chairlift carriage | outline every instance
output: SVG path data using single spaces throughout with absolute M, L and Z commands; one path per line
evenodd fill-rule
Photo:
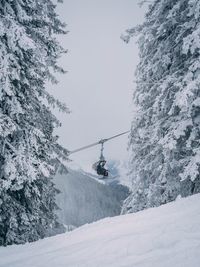
M 96 171 L 98 175 L 102 175 L 104 177 L 108 177 L 108 170 L 106 169 L 105 168 L 106 161 L 104 156 L 103 154 L 104 146 L 104 142 L 102 142 L 101 145 L 101 152 L 99 160 L 92 165 L 94 166 L 92 166 L 95 171 Z
M 105 179 L 108 178 L 109 174 L 109 170 L 108 170 L 105 168 L 106 162 L 103 152 L 104 152 L 104 144 L 112 139 L 116 138 L 122 135 L 124 135 L 130 132 L 131 131 L 127 131 L 122 133 L 121 133 L 106 139 L 101 139 L 101 140 L 97 142 L 80 148 L 72 151 L 69 151 L 69 155 L 79 152 L 83 150 L 88 149 L 94 146 L 101 145 L 100 155 L 99 160 L 92 165 L 92 167 L 101 178 L 101 179 Z

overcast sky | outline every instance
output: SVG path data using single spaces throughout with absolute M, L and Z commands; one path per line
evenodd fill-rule
M 63 126 L 59 129 L 60 141 L 68 150 L 73 150 L 80 147 L 97 141 L 102 138 L 106 138 L 116 134 L 130 129 L 131 119 L 131 109 L 132 93 L 135 86 L 133 82 L 135 68 L 138 62 L 138 51 L 134 39 L 127 45 L 120 39 L 120 35 L 128 28 L 132 27 L 143 21 L 144 14 L 144 10 L 138 7 L 138 0 L 64 0 L 64 4 L 59 4 L 57 11 L 63 21 L 67 23 L 67 28 L 70 32 L 65 36 L 59 38 L 63 46 L 69 50 L 68 54 L 63 56 L 61 60 L 61 65 L 69 72 L 65 75 L 59 76 L 59 84 L 53 87 L 55 95 L 61 100 L 66 102 L 72 113 L 69 115 L 58 114 Z M 127 148 L 128 136 L 123 136 L 113 140 L 106 144 L 105 149 L 105 156 L 109 159 L 124 160 L 127 156 Z M 70 156 L 76 163 L 88 171 L 93 162 L 99 159 L 100 147 L 96 147 Z

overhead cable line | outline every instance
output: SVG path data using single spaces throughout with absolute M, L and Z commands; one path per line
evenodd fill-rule
M 99 140 L 99 141 L 92 144 L 90 144 L 86 146 L 84 146 L 75 150 L 69 151 L 68 154 L 70 155 L 86 149 L 88 149 L 94 146 L 99 145 L 103 145 L 105 142 L 110 141 L 110 140 L 126 134 L 130 132 L 131 131 L 126 131 L 108 138 Z

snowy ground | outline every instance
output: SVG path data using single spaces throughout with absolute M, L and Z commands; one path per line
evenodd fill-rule
M 3 267 L 102 267 L 108 266 L 123 267 L 200 267 L 200 194 L 184 199 L 172 203 L 156 208 L 132 214 L 110 218 L 107 218 L 92 224 L 83 226 L 71 232 L 42 240 L 34 243 L 24 245 L 12 246 L 4 248 L 0 248 L 0 266 Z

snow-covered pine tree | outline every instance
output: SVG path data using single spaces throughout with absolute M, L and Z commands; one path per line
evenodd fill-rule
M 146 15 L 144 23 L 132 29 L 131 28 L 123 38 L 127 43 L 132 36 L 139 34 L 139 42 L 140 60 L 136 72 L 137 85 L 134 94 L 135 115 L 133 120 L 129 144 L 132 155 L 130 162 L 130 173 L 133 183 L 133 192 L 124 204 L 123 212 L 134 212 L 148 207 L 157 206 L 175 199 L 180 194 L 184 196 L 190 195 L 200 191 L 200 0 L 157 0 L 152 2 Z
M 56 208 L 55 200 L 56 190 L 50 177 L 54 174 L 54 163 L 66 158 L 67 152 L 57 142 L 58 137 L 53 135 L 53 129 L 61 124 L 52 113 L 50 108 L 56 106 L 64 112 L 68 112 L 66 106 L 58 101 L 46 91 L 44 84 L 48 81 L 57 82 L 52 73 L 56 71 L 63 73 L 65 71 L 56 64 L 60 55 L 65 52 L 56 40 L 55 34 L 65 34 L 64 24 L 60 22 L 55 10 L 56 6 L 51 0 L 1 0 L 0 5 L 0 245 L 3 245 L 33 241 L 45 236 L 48 231 L 56 226 L 57 222 L 54 212 Z

